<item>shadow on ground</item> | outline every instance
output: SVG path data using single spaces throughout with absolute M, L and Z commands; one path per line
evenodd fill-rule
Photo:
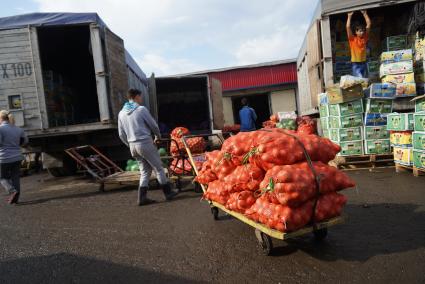
M 345 224 L 329 228 L 327 239 L 321 242 L 315 241 L 312 235 L 310 235 L 288 241 L 284 243 L 276 242 L 276 247 L 273 253 L 274 256 L 288 255 L 300 250 L 305 252 L 318 259 L 326 261 L 334 261 L 342 259 L 348 261 L 360 261 L 362 262 L 379 255 L 384 255 L 409 251 L 425 247 L 425 213 L 424 209 L 417 205 L 409 204 L 385 204 L 373 204 L 366 208 L 361 205 L 347 205 L 345 211 L 348 217 Z
M 110 262 L 87 258 L 69 254 L 62 253 L 52 255 L 36 257 L 30 257 L 0 262 L 0 282 L 3 283 L 203 283 L 182 278 L 178 276 L 169 275 L 158 272 L 116 264 Z

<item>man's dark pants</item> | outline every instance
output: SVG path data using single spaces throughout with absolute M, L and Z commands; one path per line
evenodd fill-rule
M 21 161 L 17 161 L 19 162 L 5 163 L 0 163 L 0 182 L 3 187 L 10 193 L 16 192 L 20 193 L 20 173 Z

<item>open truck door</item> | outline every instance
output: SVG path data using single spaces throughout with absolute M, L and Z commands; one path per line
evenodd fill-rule
M 316 20 L 311 26 L 307 33 L 307 57 L 308 75 L 308 79 L 310 88 L 311 104 L 314 108 L 318 106 L 318 94 L 323 92 L 324 88 L 323 73 L 322 61 L 321 42 L 321 37 L 320 20 Z
M 215 78 L 209 77 L 210 90 L 209 94 L 210 92 L 211 107 L 210 107 L 212 123 L 211 124 L 211 129 L 222 129 L 224 125 L 223 103 L 222 90 L 221 82 Z
M 155 75 L 153 72 L 152 74 L 148 81 L 149 104 L 148 106 L 150 110 L 151 115 L 154 117 L 157 122 L 158 122 L 158 103 L 156 89 L 156 84 Z
M 15 116 L 16 125 L 22 127 L 26 130 L 42 130 L 48 128 L 48 121 L 44 91 L 36 28 L 25 28 L 4 30 L 0 30 L 0 108 L 9 110 Z
M 127 68 L 126 64 L 124 43 L 122 39 L 112 32 L 107 28 L 105 28 L 105 46 L 108 71 L 107 77 L 108 79 L 111 109 L 112 111 L 112 120 L 117 120 L 118 114 L 126 100 L 126 95 L 128 88 L 129 83 L 128 82 Z

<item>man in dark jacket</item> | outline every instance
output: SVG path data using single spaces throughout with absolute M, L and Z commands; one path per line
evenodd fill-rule
M 0 183 L 10 195 L 8 202 L 11 204 L 18 203 L 20 192 L 20 166 L 23 159 L 20 146 L 28 143 L 28 139 L 24 132 L 21 128 L 17 127 L 10 123 L 9 118 L 10 116 L 8 111 L 2 110 L 0 113 Z

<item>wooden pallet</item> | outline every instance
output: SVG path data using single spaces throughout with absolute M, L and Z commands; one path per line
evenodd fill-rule
M 396 171 L 397 173 L 409 171 L 412 171 L 414 176 L 416 177 L 423 176 L 425 175 L 425 169 L 418 168 L 414 166 L 409 166 L 403 165 L 396 163 L 395 165 Z
M 332 161 L 329 164 L 339 169 L 346 170 L 359 170 L 364 169 L 385 168 L 394 166 L 394 161 L 393 154 L 387 154 L 375 155 L 370 155 L 345 156 L 338 156 Z

